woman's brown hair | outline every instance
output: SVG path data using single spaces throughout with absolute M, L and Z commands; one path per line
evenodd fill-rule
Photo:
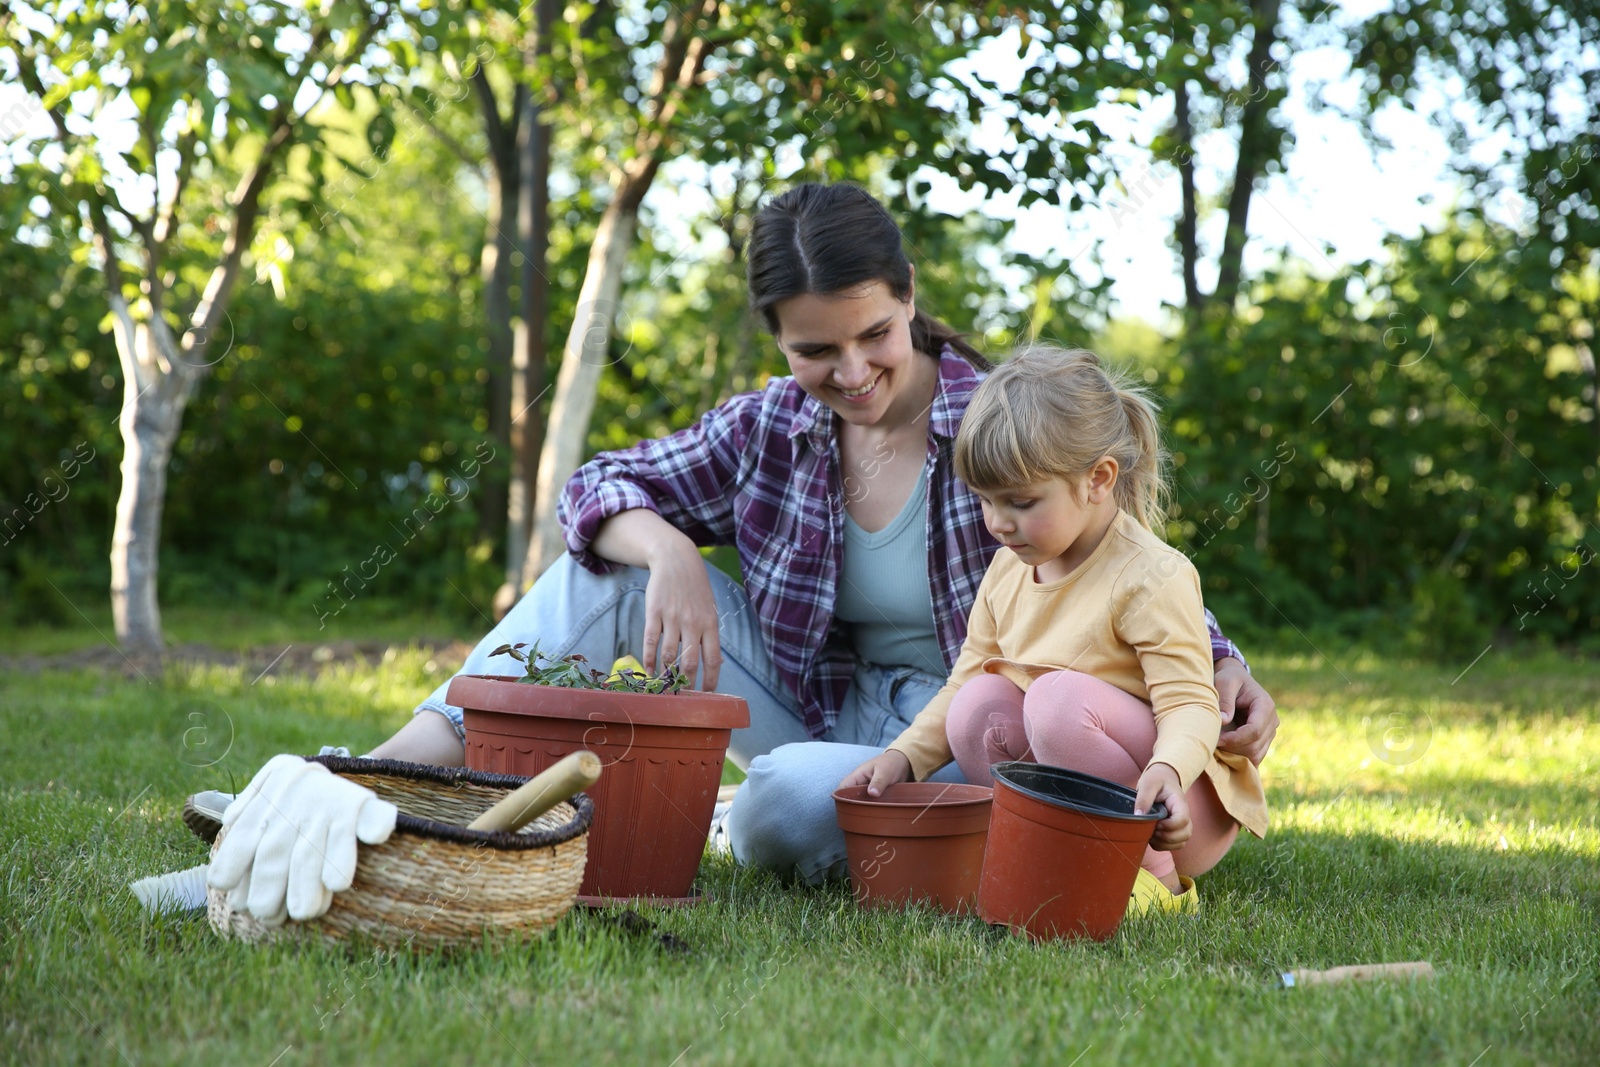
M 755 216 L 746 252 L 749 301 L 752 311 L 761 315 L 769 331 L 776 335 L 779 328 L 774 306 L 790 297 L 807 294 L 825 295 L 842 292 L 881 280 L 901 303 L 912 295 L 912 273 L 900 229 L 883 206 L 865 190 L 849 183 L 803 183 L 770 200 Z M 914 348 L 936 358 L 946 345 L 982 371 L 992 365 L 952 327 L 918 309 L 909 327 Z

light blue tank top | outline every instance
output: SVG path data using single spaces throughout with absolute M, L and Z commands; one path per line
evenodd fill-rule
M 835 609 L 836 617 L 850 625 L 856 654 L 862 661 L 888 666 L 911 666 L 941 677 L 948 673 L 937 638 L 928 575 L 926 529 L 927 472 L 925 467 L 902 511 L 884 529 L 870 534 L 845 514 L 844 562 Z

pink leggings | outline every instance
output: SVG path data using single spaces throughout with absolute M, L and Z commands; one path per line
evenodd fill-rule
M 1076 671 L 1060 670 L 1041 676 L 1025 693 L 1002 675 L 983 674 L 962 686 L 952 702 L 947 720 L 947 735 L 960 769 L 969 783 L 991 785 L 990 764 L 1007 760 L 1027 760 L 1090 774 L 1134 788 L 1151 756 L 1157 732 L 1150 706 L 1113 685 Z M 1142 866 L 1161 879 L 1174 872 L 1191 878 L 1210 870 L 1226 853 L 1238 835 L 1239 825 L 1226 811 L 1208 777 L 1202 774 L 1186 792 L 1194 835 L 1175 853 L 1146 848 Z

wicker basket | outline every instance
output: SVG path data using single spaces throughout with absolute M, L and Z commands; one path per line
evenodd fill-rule
M 312 758 L 337 774 L 369 789 L 400 808 L 393 834 L 382 845 L 360 845 L 357 871 L 351 888 L 335 895 L 327 913 L 319 919 L 269 928 L 247 913 L 232 910 L 223 892 L 208 888 L 208 918 L 221 936 L 253 941 L 311 937 L 337 943 L 357 936 L 379 947 L 423 949 L 474 944 L 490 931 L 540 932 L 557 922 L 573 904 L 583 876 L 593 804 L 582 792 L 514 833 L 471 831 L 466 825 L 525 781 L 524 777 L 387 760 L 363 760 L 329 756 Z

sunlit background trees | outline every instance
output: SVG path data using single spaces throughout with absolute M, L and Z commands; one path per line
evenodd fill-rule
M 128 648 L 160 645 L 159 604 L 239 601 L 345 623 L 400 600 L 437 610 L 443 628 L 472 632 L 551 558 L 551 492 L 584 455 L 685 426 L 710 405 L 784 370 L 780 354 L 743 310 L 742 241 L 760 198 L 801 179 L 856 180 L 884 198 L 907 229 L 922 304 L 998 355 L 1019 338 L 1087 343 L 1137 367 L 1166 395 L 1177 470 L 1170 538 L 1193 555 L 1228 629 L 1308 639 L 1332 631 L 1461 662 L 1500 640 L 1600 641 L 1596 472 L 1600 427 L 1592 331 L 1600 305 L 1600 12 L 1574 0 L 1436 0 L 1334 5 L 1284 0 L 1198 4 L 511 3 L 285 4 L 202 2 L 14 4 L 0 18 L 0 210 L 7 239 L 0 266 L 0 602 L 17 624 L 109 617 Z M 1341 219 L 1313 218 L 1314 236 L 1288 244 L 1264 241 L 1267 191 L 1294 181 L 1299 114 L 1338 115 L 1382 156 L 1395 109 L 1424 117 L 1448 148 L 1447 179 L 1425 227 L 1397 232 L 1378 254 L 1351 260 L 1322 245 Z M 1165 308 L 1131 307 L 1112 282 L 1131 213 L 1168 231 Z M 1044 253 L 1022 247 L 1012 215 L 1058 214 L 1065 236 Z

